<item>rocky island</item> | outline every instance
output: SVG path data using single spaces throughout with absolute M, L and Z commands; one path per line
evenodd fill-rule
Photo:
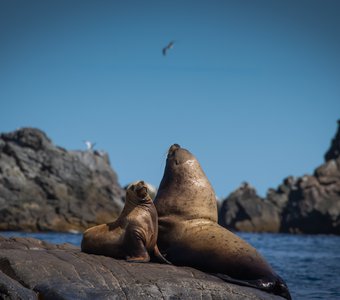
M 313 175 L 307 175 L 300 177 L 287 177 L 277 189 L 269 189 L 265 198 L 259 197 L 253 187 L 247 183 L 242 184 L 237 190 L 232 193 L 224 200 L 219 213 L 219 223 L 229 229 L 238 231 L 253 232 L 272 232 L 318 234 L 333 234 L 340 235 L 340 121 L 339 119 L 337 132 L 331 143 L 330 149 L 325 153 L 325 163 L 316 168 Z
M 23 128 L 16 131 L 0 135 L 0 230 L 81 232 L 91 226 L 111 221 L 118 216 L 123 206 L 122 198 L 124 193 L 118 182 L 117 175 L 111 168 L 108 155 L 104 152 L 94 151 L 69 151 L 54 145 L 43 131 L 32 128 Z

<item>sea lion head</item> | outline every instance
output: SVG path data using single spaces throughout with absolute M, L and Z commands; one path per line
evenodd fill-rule
M 183 148 L 178 144 L 175 144 L 171 145 L 168 151 L 167 160 L 167 164 L 166 169 L 172 169 L 170 170 L 174 171 L 177 169 L 186 169 L 191 168 L 195 164 L 199 166 L 198 162 L 194 156 L 187 150 Z
M 204 218 L 215 221 L 217 220 L 217 208 L 215 192 L 195 156 L 189 151 L 183 148 L 178 144 L 173 144 L 169 148 L 163 177 L 158 190 L 155 200 L 155 204 L 157 208 L 159 217 L 173 214 L 187 219 Z
M 126 191 L 126 202 L 137 205 L 144 203 L 152 202 L 148 192 L 149 192 L 147 184 L 143 181 L 138 181 L 129 185 Z
M 188 150 L 183 148 L 178 144 L 174 144 L 169 147 L 167 158 L 165 170 L 163 179 L 166 179 L 163 181 L 171 180 L 175 177 L 177 183 L 183 180 L 190 184 L 190 186 L 204 187 L 207 188 L 207 187 L 211 188 L 210 182 L 208 180 L 198 161 L 194 155 Z M 161 184 L 162 187 L 162 181 Z

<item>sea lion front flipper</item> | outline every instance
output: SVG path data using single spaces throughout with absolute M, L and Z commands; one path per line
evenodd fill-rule
M 127 256 L 126 259 L 127 262 L 140 263 L 146 263 L 150 261 L 150 258 L 148 257 L 141 256 L 133 257 Z
M 145 263 L 150 261 L 150 257 L 146 249 L 143 244 L 143 248 L 141 247 L 133 249 L 133 251 L 130 251 L 130 255 L 127 255 L 126 257 L 126 261 L 128 262 L 132 262 Z
M 139 233 L 140 232 L 133 227 L 135 226 L 128 226 L 126 229 L 125 235 L 124 242 L 126 249 L 127 256 L 126 257 L 127 262 L 148 262 L 150 261 L 150 257 L 145 246 L 145 238 Z
M 157 261 L 161 263 L 164 263 L 172 265 L 172 263 L 167 260 L 161 253 L 159 250 L 158 245 L 157 247 L 157 243 L 154 248 L 154 255 L 156 259 L 157 257 Z

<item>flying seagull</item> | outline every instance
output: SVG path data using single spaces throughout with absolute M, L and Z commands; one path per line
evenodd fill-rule
M 173 48 L 175 42 L 173 41 L 171 41 L 167 46 L 162 49 L 162 52 L 164 56 L 166 56 L 168 49 L 169 51 L 172 47 Z
M 87 150 L 90 151 L 92 151 L 96 143 L 92 143 L 91 141 L 85 140 L 86 141 L 82 141 L 86 144 L 87 148 Z

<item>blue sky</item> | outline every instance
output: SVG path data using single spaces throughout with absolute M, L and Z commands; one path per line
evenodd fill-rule
M 288 175 L 299 176 L 310 173 L 323 162 L 323 157 L 336 130 L 336 122 L 340 117 L 340 2 L 335 0 L 262 1 L 38 1 L 0 0 L 0 133 L 27 126 L 40 128 L 58 145 L 70 150 L 85 149 L 82 140 L 87 139 L 97 143 L 96 148 L 109 152 L 112 165 L 122 185 L 138 179 L 143 179 L 157 186 L 163 174 L 167 149 L 172 143 L 178 143 L 196 155 L 220 198 L 225 197 L 244 181 L 249 181 L 263 196 L 268 188 L 277 186 Z M 175 40 L 175 45 L 165 58 L 160 51 L 170 40 Z

